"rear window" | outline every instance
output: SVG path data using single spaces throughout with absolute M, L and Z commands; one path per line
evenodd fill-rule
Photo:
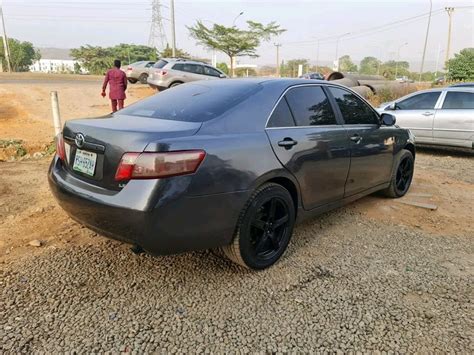
M 184 84 L 167 90 L 134 104 L 124 109 L 120 110 L 120 114 L 170 120 L 193 122 L 202 122 L 210 120 L 219 116 L 242 102 L 260 90 L 260 86 L 255 84 L 240 84 L 228 83 L 225 85 L 206 85 L 194 84 Z
M 153 67 L 156 68 L 160 68 L 160 69 L 164 67 L 164 66 L 169 63 L 165 60 L 161 60 L 163 59 L 159 60 L 159 61 L 155 63 Z

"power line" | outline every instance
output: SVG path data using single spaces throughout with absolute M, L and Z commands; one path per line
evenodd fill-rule
M 417 21 L 422 19 L 428 16 L 430 12 L 398 20 L 388 23 L 352 32 L 350 36 L 346 37 L 345 40 L 355 39 L 382 32 L 407 23 Z M 315 40 L 287 42 L 284 43 L 285 45 L 290 44 L 304 44 L 313 45 L 317 42 L 317 38 Z M 325 37 L 325 40 L 321 40 L 320 43 L 335 43 L 337 40 L 328 41 L 327 39 L 337 38 L 338 35 L 331 36 Z M 432 15 L 437 14 L 441 14 L 443 11 L 443 9 L 439 9 L 432 12 Z

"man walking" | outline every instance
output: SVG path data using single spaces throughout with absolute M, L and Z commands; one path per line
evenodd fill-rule
M 112 111 L 116 113 L 117 109 L 122 109 L 124 106 L 124 101 L 126 97 L 125 92 L 127 88 L 127 78 L 125 73 L 120 69 L 121 65 L 121 60 L 114 60 L 114 68 L 108 70 L 104 79 L 101 96 L 105 98 L 106 94 L 105 92 L 108 83 L 110 87 L 109 92 L 109 97 L 111 101 Z

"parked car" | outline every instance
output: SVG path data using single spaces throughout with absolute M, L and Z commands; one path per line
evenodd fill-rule
M 397 76 L 395 79 L 395 81 L 402 82 L 402 83 L 410 81 L 409 80 L 407 76 Z
M 52 192 L 63 208 L 72 218 L 106 236 L 125 241 L 154 254 L 167 254 L 199 249 L 220 248 L 229 259 L 248 268 L 261 269 L 270 266 L 280 258 L 289 244 L 295 222 L 338 207 L 379 190 L 392 197 L 404 196 L 409 188 L 413 175 L 415 152 L 413 138 L 408 130 L 397 127 L 391 114 L 379 114 L 363 99 L 348 88 L 335 84 L 294 79 L 237 79 L 202 81 L 183 85 L 143 100 L 106 117 L 65 121 L 62 135 L 57 136 L 57 151 L 49 170 L 49 181 Z
M 139 81 L 141 84 L 146 84 L 150 69 L 152 68 L 155 63 L 154 61 L 140 61 L 133 63 L 129 64 L 124 70 L 127 76 L 128 81 L 133 84 Z
M 168 58 L 164 58 L 155 63 L 148 78 L 148 83 L 151 87 L 160 91 L 185 83 L 194 81 L 203 80 L 220 79 L 228 77 L 223 72 L 205 63 L 201 62 L 184 59 Z
M 434 84 L 436 85 L 440 85 L 445 83 L 445 78 L 443 75 L 442 77 L 438 77 L 434 80 Z
M 324 80 L 324 76 L 322 74 L 315 72 L 313 73 L 308 73 L 304 74 L 299 78 L 305 79 L 309 79 Z
M 444 88 L 419 91 L 401 98 L 393 102 L 382 104 L 378 110 L 381 113 L 390 113 L 395 115 L 398 125 L 411 130 L 415 136 L 416 142 L 420 144 L 436 145 L 469 148 L 474 148 L 474 89 L 467 87 L 449 87 Z
M 451 85 L 449 86 L 452 87 L 467 87 L 474 88 L 474 82 L 462 82 L 464 83 L 459 83 Z

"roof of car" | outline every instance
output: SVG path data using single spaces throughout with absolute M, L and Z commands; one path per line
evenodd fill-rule
M 194 64 L 201 64 L 208 65 L 210 64 L 201 61 L 191 60 L 192 59 L 178 58 L 161 58 L 161 60 L 164 60 L 168 62 L 182 62 Z
M 465 82 L 463 83 L 459 83 L 451 85 L 449 86 L 452 87 L 474 87 L 474 82 Z

